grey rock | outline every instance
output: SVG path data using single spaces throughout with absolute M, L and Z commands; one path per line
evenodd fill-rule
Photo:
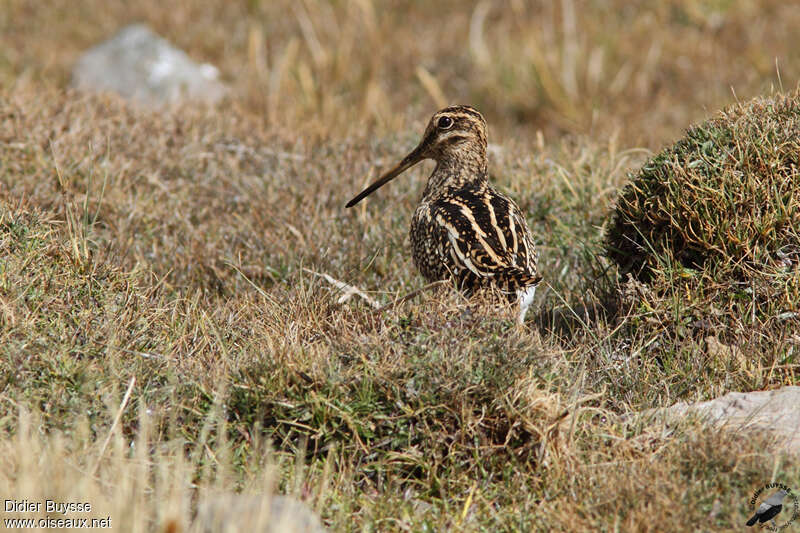
M 227 88 L 218 78 L 218 70 L 211 64 L 196 64 L 182 51 L 176 48 L 142 24 L 126 26 L 117 35 L 85 52 L 78 60 L 72 72 L 72 82 L 75 87 L 87 90 L 116 92 L 129 99 L 152 105 L 174 104 L 186 100 L 199 100 L 211 103 L 218 101 L 226 94 Z
M 270 496 L 246 495 L 227 493 L 208 496 L 199 504 L 197 515 L 191 530 L 196 533 L 248 532 L 277 533 L 325 533 L 326 531 L 319 519 L 307 505 L 290 497 L 274 495 Z
M 691 404 L 682 402 L 662 410 L 651 410 L 647 414 L 657 414 L 670 419 L 682 418 L 694 413 L 713 425 L 738 432 L 767 432 L 775 437 L 775 451 L 781 451 L 800 456 L 800 386 L 787 386 L 776 390 L 742 393 L 732 392 L 713 400 Z

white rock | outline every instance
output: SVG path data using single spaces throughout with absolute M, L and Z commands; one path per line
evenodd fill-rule
M 197 516 L 191 531 L 198 533 L 236 532 L 269 533 L 325 533 L 326 531 L 319 519 L 307 505 L 290 497 L 274 495 L 270 496 L 247 495 L 228 493 L 223 493 L 207 497 L 199 504 Z
M 116 92 L 129 99 L 152 105 L 174 104 L 186 100 L 200 100 L 212 103 L 217 101 L 226 94 L 227 88 L 218 78 L 218 70 L 212 65 L 195 63 L 182 51 L 176 48 L 143 25 L 137 24 L 126 27 L 109 40 L 90 49 L 79 58 L 72 72 L 72 82 L 74 86 L 87 90 Z
M 744 393 L 732 392 L 713 400 L 691 404 L 682 402 L 662 410 L 649 411 L 648 414 L 659 413 L 673 419 L 681 418 L 693 413 L 702 417 L 716 426 L 739 432 L 768 432 L 776 437 L 775 451 L 783 451 L 800 456 L 800 386 L 787 386 L 780 389 L 767 391 L 759 391 Z

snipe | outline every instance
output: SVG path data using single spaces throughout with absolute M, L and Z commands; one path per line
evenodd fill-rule
M 349 208 L 423 159 L 433 159 L 438 164 L 429 179 L 413 216 L 410 232 L 414 261 L 423 276 L 431 281 L 453 278 L 459 287 L 469 292 L 481 287 L 494 286 L 520 305 L 519 322 L 523 322 L 541 277 L 537 271 L 537 253 L 523 215 L 513 200 L 495 190 L 488 182 L 487 161 L 487 127 L 483 116 L 474 108 L 467 106 L 450 106 L 433 115 L 418 146 L 399 163 L 345 205 Z

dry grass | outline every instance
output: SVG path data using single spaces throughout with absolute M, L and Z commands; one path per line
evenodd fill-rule
M 170 438 L 151 434 L 154 414 L 142 406 L 139 415 L 135 438 L 129 440 L 122 432 L 112 431 L 110 447 L 102 448 L 96 439 L 86 417 L 80 420 L 66 433 L 56 431 L 42 432 L 43 421 L 23 409 L 19 411 L 14 437 L 1 441 L 2 465 L 0 488 L 6 497 L 28 505 L 39 503 L 39 510 L 24 507 L 3 513 L 3 529 L 36 529 L 22 524 L 33 521 L 42 530 L 41 520 L 50 520 L 50 529 L 64 529 L 56 521 L 73 521 L 67 528 L 100 530 L 205 532 L 212 525 L 193 518 L 194 509 L 225 498 L 234 491 L 261 497 L 263 517 L 238 515 L 236 521 L 220 512 L 220 521 L 214 531 L 234 531 L 247 530 L 306 533 L 299 516 L 274 516 L 268 522 L 270 497 L 279 468 L 267 446 L 258 446 L 244 462 L 235 463 L 228 446 L 217 444 L 211 457 L 198 461 L 205 443 L 197 442 L 194 449 L 188 448 L 186 442 L 174 435 Z M 46 511 L 46 500 L 63 505 L 81 505 L 82 509 Z M 220 422 L 217 411 L 207 422 L 212 428 Z
M 335 3 L 311 0 L 299 4 L 287 1 L 220 2 L 208 0 L 169 5 L 153 0 L 137 2 L 54 1 L 39 10 L 28 0 L 6 0 L 0 19 L 0 79 L 26 78 L 66 84 L 73 61 L 81 51 L 112 34 L 123 24 L 142 20 L 196 58 L 217 64 L 235 89 L 235 102 L 270 125 L 287 125 L 306 136 L 325 133 L 344 134 L 369 128 L 382 134 L 406 127 L 409 117 L 420 121 L 444 101 L 472 103 L 486 113 L 495 139 L 532 138 L 540 130 L 549 136 L 581 131 L 598 138 L 619 131 L 626 145 L 658 147 L 710 112 L 738 98 L 747 99 L 781 85 L 792 88 L 800 79 L 797 74 L 800 61 L 792 42 L 800 15 L 792 4 L 779 0 L 710 1 L 670 0 L 655 6 L 648 2 L 600 1 L 524 2 L 520 0 L 464 2 L 453 0 L 429 4 L 408 0 L 396 2 L 359 1 Z
M 731 101 L 730 84 L 740 96 L 761 92 L 775 81 L 774 57 L 778 56 L 784 85 L 796 83 L 798 58 L 789 48 L 797 14 L 782 2 L 720 3 L 669 2 L 656 10 L 589 3 L 578 13 L 570 1 L 557 8 L 509 4 L 444 5 L 304 2 L 194 3 L 179 8 L 158 3 L 51 3 L 47 10 L 12 0 L 0 14 L 0 422 L 5 461 L 0 487 L 15 499 L 82 496 L 126 530 L 188 529 L 201 494 L 214 489 L 293 493 L 319 511 L 332 530 L 621 530 L 731 529 L 744 523 L 752 490 L 772 479 L 800 478 L 796 464 L 768 453 L 762 438 L 711 432 L 690 421 L 676 428 L 634 427 L 620 415 L 639 409 L 797 381 L 791 338 L 759 342 L 761 331 L 746 329 L 721 340 L 694 327 L 681 296 L 629 283 L 620 299 L 615 269 L 601 256 L 603 227 L 626 175 L 647 160 L 648 152 L 629 146 L 658 146 L 707 112 Z M 362 289 L 384 305 L 423 285 L 408 254 L 407 226 L 427 168 L 415 170 L 351 212 L 343 202 L 415 141 L 439 94 L 485 109 L 495 143 L 489 166 L 499 188 L 519 201 L 539 242 L 547 287 L 537 295 L 538 313 L 521 329 L 497 302 L 468 302 L 444 286 L 377 313 L 358 296 L 347 298 L 320 273 Z M 197 58 L 216 62 L 234 87 L 235 102 L 222 110 L 189 108 L 152 113 L 110 97 L 79 94 L 64 89 L 75 53 L 133 19 L 146 21 Z M 137 385 L 117 427 L 109 431 L 126 387 L 133 375 Z M 104 460 L 97 461 L 107 435 L 113 436 Z M 131 498 L 147 518 L 131 516 Z

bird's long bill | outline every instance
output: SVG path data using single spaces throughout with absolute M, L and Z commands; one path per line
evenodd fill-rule
M 423 159 L 422 155 L 422 144 L 410 153 L 398 164 L 365 189 L 346 204 L 346 208 L 350 208 L 358 203 L 373 192 L 387 183 Z

